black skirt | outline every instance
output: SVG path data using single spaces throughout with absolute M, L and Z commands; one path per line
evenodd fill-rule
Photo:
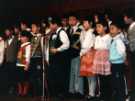
M 23 66 L 17 66 L 17 70 L 16 75 L 17 82 L 24 82 L 29 80 L 29 71 L 25 71 Z

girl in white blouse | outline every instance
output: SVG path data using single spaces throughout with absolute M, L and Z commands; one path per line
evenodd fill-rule
M 112 38 L 111 37 L 109 34 L 106 34 L 107 27 L 105 26 L 107 26 L 105 22 L 102 21 L 102 22 L 97 23 L 96 26 L 96 30 L 99 35 L 96 37 L 95 41 L 94 48 L 96 51 L 96 53 L 93 66 L 93 71 L 95 74 L 104 75 L 108 75 L 112 74 L 110 72 L 110 65 L 108 56 L 109 54 L 109 50 L 111 43 Z
M 107 101 L 109 101 L 108 97 L 112 95 L 111 94 L 109 95 L 108 96 L 109 92 L 110 88 L 109 87 L 110 80 L 111 68 L 109 60 L 109 48 L 111 44 L 111 37 L 108 33 L 107 35 L 107 22 L 104 21 L 106 20 L 101 20 L 103 21 L 99 21 L 96 25 L 96 30 L 99 35 L 96 37 L 95 41 L 94 48 L 96 51 L 93 64 L 92 71 L 94 73 L 98 75 L 99 75 L 100 83 L 100 91 L 101 95 L 100 95 L 102 100 Z M 108 87 L 109 89 L 107 89 Z
M 93 47 L 95 39 L 95 35 L 93 33 L 94 30 L 90 27 L 93 26 L 91 24 L 91 20 L 90 19 L 86 17 L 83 21 L 83 26 L 84 30 L 81 32 L 80 39 L 81 46 L 80 57 L 81 58 L 90 52 L 91 52 L 91 50 Z M 89 74 L 91 75 L 87 76 L 86 77 L 88 81 L 88 89 L 89 87 L 87 99 L 89 100 L 93 98 L 94 96 L 95 98 L 96 83 L 96 79 L 95 75 L 91 74 L 93 75 Z M 91 68 L 89 65 L 85 64 L 86 69 L 87 68 Z M 88 61 L 90 61 L 89 59 Z
M 17 65 L 16 63 L 17 69 L 17 75 L 16 77 L 17 81 L 18 95 L 21 96 L 27 96 L 29 88 L 29 67 L 31 55 L 31 49 L 30 36 L 31 38 L 30 34 L 31 36 L 30 32 L 24 31 L 22 31 L 21 33 L 20 42 L 21 40 L 21 45 L 18 52 L 17 59 Z

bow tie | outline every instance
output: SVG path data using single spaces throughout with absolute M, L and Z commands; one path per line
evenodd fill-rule
M 56 31 L 54 34 L 53 32 L 53 35 L 57 35 Z

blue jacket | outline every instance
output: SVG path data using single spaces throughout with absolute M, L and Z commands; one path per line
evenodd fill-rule
M 109 59 L 111 63 L 116 64 L 124 63 L 125 62 L 126 52 L 126 48 L 123 41 L 122 40 L 119 34 L 112 39 L 113 40 L 110 47 L 110 52 Z

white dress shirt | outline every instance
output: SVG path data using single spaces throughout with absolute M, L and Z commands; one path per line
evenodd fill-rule
M 80 56 L 84 55 L 86 53 L 94 46 L 95 36 L 93 33 L 93 29 L 89 29 L 88 31 L 82 31 L 80 37 L 81 49 Z
M 12 42 L 14 38 L 14 36 L 12 36 L 12 37 L 8 39 L 8 44 L 9 46 Z
M 60 52 L 68 49 L 70 45 L 70 42 L 68 37 L 65 31 L 62 30 L 61 32 L 60 29 L 61 31 L 61 27 L 59 27 L 56 32 L 58 35 L 58 33 L 60 30 L 59 37 L 60 35 L 60 39 L 62 43 L 62 45 L 56 49 L 59 50 L 57 51 L 61 51 Z M 57 35 L 57 37 L 58 37 L 58 36 Z
M 80 24 L 79 22 L 76 25 L 72 27 L 73 28 L 73 34 L 77 31 L 78 28 L 83 29 L 83 27 Z M 80 25 L 80 26 L 79 25 Z
M 94 48 L 97 50 L 102 50 L 111 48 L 110 47 L 112 38 L 111 37 L 109 34 L 107 34 L 103 36 L 98 35 L 95 40 Z
M 26 55 L 25 53 L 26 61 L 28 64 L 30 62 L 31 54 L 31 47 L 30 42 L 28 42 L 23 44 L 22 43 L 21 47 L 25 46 L 26 44 L 30 44 L 27 46 L 26 45 L 25 51 Z

